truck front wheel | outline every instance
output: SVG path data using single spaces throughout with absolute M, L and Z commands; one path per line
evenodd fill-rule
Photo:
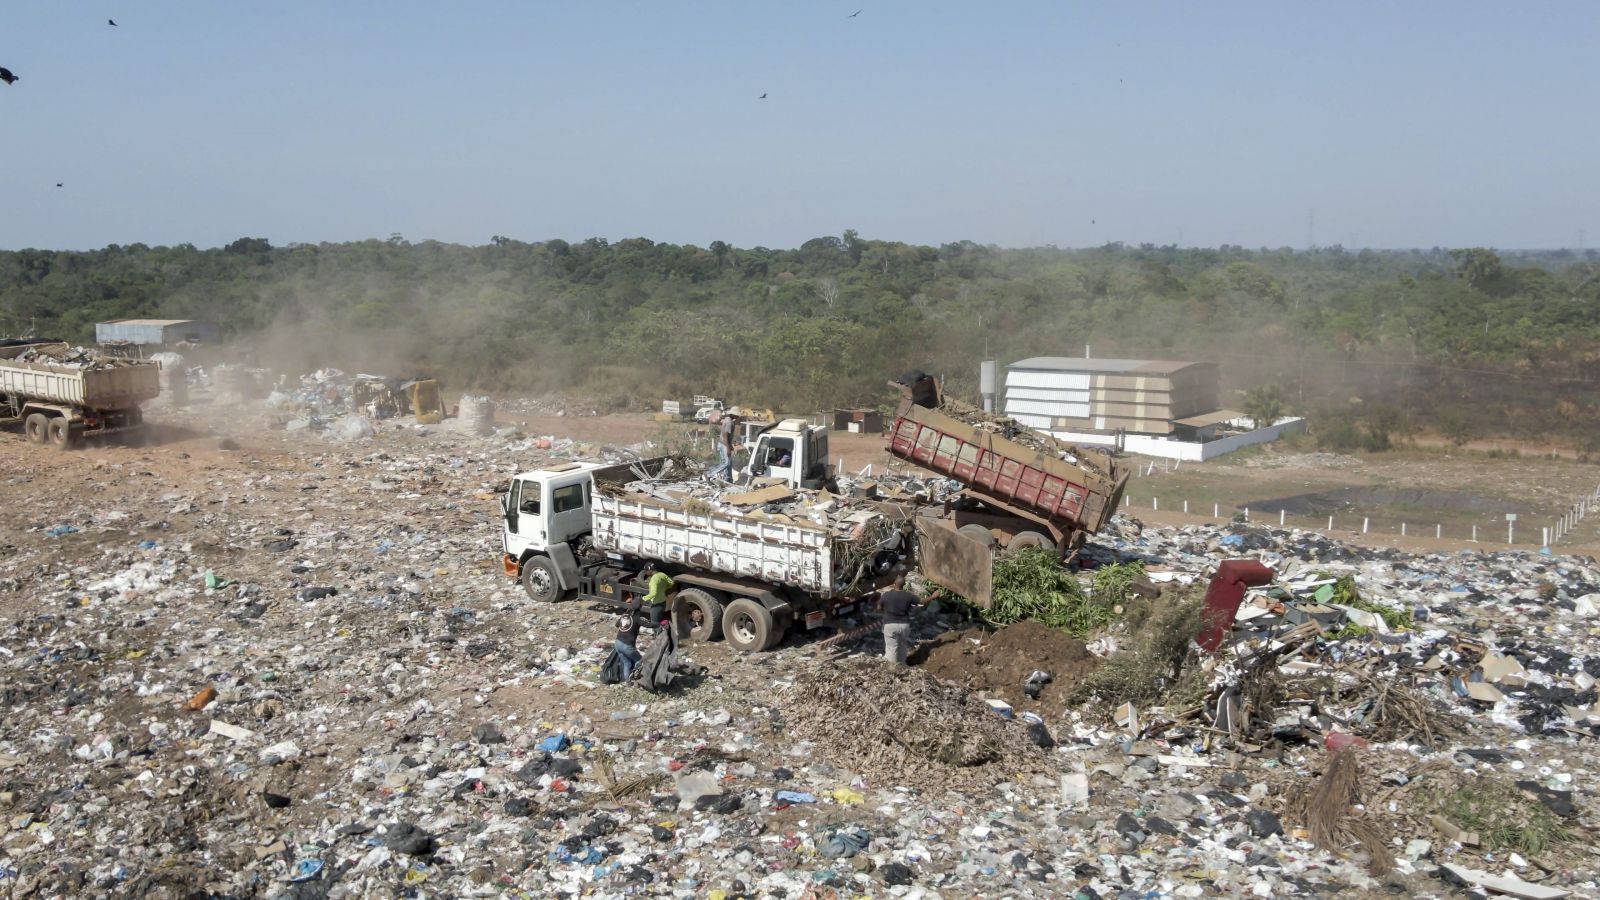
M 722 625 L 723 635 L 730 646 L 741 652 L 758 652 L 768 648 L 776 632 L 776 624 L 772 612 L 759 603 L 749 598 L 739 598 L 730 603 L 723 614 Z
M 529 598 L 538 603 L 553 603 L 563 598 L 558 572 L 554 562 L 547 556 L 532 556 L 523 563 L 520 580 Z
M 26 417 L 24 428 L 27 439 L 31 442 L 37 444 L 44 444 L 48 438 L 50 418 L 41 413 L 32 413 Z
M 678 609 L 682 618 L 679 632 L 693 642 L 707 642 L 716 640 L 723 635 L 723 619 L 725 614 L 724 605 L 706 591 L 696 588 L 688 588 L 677 593 Z

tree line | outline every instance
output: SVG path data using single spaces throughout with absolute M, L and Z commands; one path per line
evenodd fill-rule
M 1406 429 L 1574 437 L 1595 433 L 1594 383 L 1600 380 L 1600 256 L 1591 251 L 1500 252 L 1479 248 L 1396 251 L 1106 245 L 1089 249 L 1003 248 L 961 241 L 935 247 L 868 239 L 850 230 L 787 249 L 664 244 L 647 239 L 524 242 L 497 235 L 481 246 L 389 239 L 276 247 L 261 238 L 242 238 L 224 247 L 114 245 L 93 251 L 0 250 L 0 334 L 37 334 L 90 342 L 95 322 L 118 318 L 193 318 L 212 321 L 277 365 L 435 373 L 464 390 L 577 393 L 619 407 L 644 408 L 674 394 L 707 392 L 795 411 L 885 402 L 885 377 L 912 366 L 944 375 L 953 391 L 975 392 L 978 361 L 988 356 L 1007 362 L 1034 355 L 1082 355 L 1206 360 L 1222 363 L 1225 407 L 1249 404 L 1243 392 L 1271 388 L 1283 410 Z

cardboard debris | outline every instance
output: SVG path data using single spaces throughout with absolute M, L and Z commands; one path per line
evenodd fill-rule
M 1505 695 L 1495 687 L 1487 683 L 1470 681 L 1465 684 L 1465 688 L 1468 694 L 1472 699 L 1483 702 L 1496 703 L 1506 699 Z
M 1132 702 L 1120 706 L 1113 717 L 1114 723 L 1136 735 L 1140 732 L 1138 711 Z
M 209 733 L 218 734 L 236 741 L 245 742 L 252 740 L 257 737 L 257 733 L 249 729 L 219 720 L 214 719 L 210 721 Z
M 1530 883 L 1516 878 L 1495 876 L 1479 870 L 1470 869 L 1459 865 L 1447 863 L 1443 867 L 1464 882 L 1481 886 L 1492 891 L 1527 900 L 1556 900 L 1570 895 L 1569 891 Z
M 1513 657 L 1490 653 L 1485 655 L 1479 665 L 1483 675 L 1484 681 L 1492 683 L 1503 683 L 1514 686 L 1521 686 L 1527 683 L 1523 675 L 1527 671 L 1520 662 Z
M 755 506 L 784 501 L 794 496 L 794 491 L 784 484 L 779 484 L 744 493 L 723 495 L 722 502 L 735 506 Z
M 1480 839 L 1477 833 L 1463 830 L 1439 815 L 1432 815 L 1429 820 L 1432 825 L 1449 839 L 1465 846 L 1474 847 L 1479 845 Z
M 1159 754 L 1156 758 L 1162 765 L 1188 767 L 1208 768 L 1213 766 L 1213 762 L 1205 758 L 1193 756 L 1182 756 Z

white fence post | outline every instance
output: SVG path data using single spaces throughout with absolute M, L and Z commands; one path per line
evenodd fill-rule
M 1183 512 L 1188 515 L 1189 512 L 1189 501 L 1185 500 L 1183 502 Z
M 1436 524 L 1436 539 L 1442 539 L 1442 524 Z
M 1219 508 L 1219 504 L 1214 504 L 1213 514 L 1213 518 L 1220 518 Z
M 1280 513 L 1279 522 L 1280 527 L 1284 525 L 1285 521 L 1285 510 L 1280 509 Z
M 1405 537 L 1407 533 L 1407 525 L 1403 521 L 1401 529 L 1401 536 Z
M 1333 515 L 1329 515 L 1327 529 L 1330 533 L 1333 529 Z
M 1367 534 L 1369 530 L 1370 519 L 1367 517 L 1363 517 L 1362 534 Z

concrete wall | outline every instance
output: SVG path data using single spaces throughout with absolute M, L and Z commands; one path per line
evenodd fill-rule
M 1305 430 L 1307 424 L 1304 418 L 1285 417 L 1270 426 L 1203 443 L 1195 443 L 1142 435 L 1125 435 L 1124 447 L 1127 452 L 1147 456 L 1188 461 L 1205 461 L 1250 446 L 1276 440 L 1285 434 Z M 1115 435 L 1054 431 L 1053 436 L 1066 442 L 1090 446 L 1115 446 Z M 1241 420 L 1235 420 L 1229 424 L 1237 424 Z

